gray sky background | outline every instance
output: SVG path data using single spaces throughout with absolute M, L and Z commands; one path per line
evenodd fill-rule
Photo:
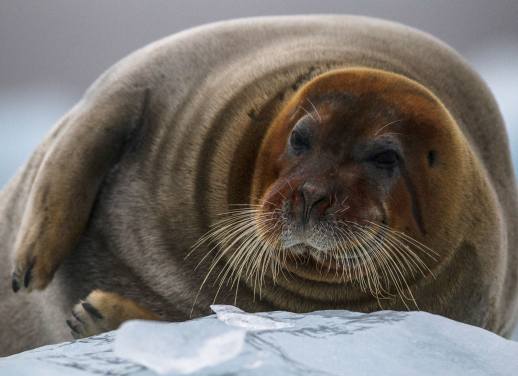
M 103 71 L 116 61 L 130 52 L 156 39 L 187 28 L 209 22 L 231 18 L 262 15 L 316 13 L 344 13 L 368 15 L 398 21 L 429 32 L 442 39 L 466 56 L 472 52 L 505 40 L 518 41 L 518 0 L 442 0 L 426 1 L 410 0 L 388 1 L 356 0 L 315 1 L 265 0 L 260 1 L 232 0 L 212 1 L 208 0 L 176 1 L 141 0 L 0 0 L 0 87 L 4 89 L 23 86 L 48 85 L 70 91 L 77 95 Z

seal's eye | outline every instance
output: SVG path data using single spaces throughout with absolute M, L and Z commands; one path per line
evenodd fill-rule
M 300 154 L 309 150 L 311 146 L 311 141 L 310 139 L 311 133 L 308 125 L 303 122 L 298 122 L 295 126 L 292 131 L 289 140 L 289 147 L 296 155 L 300 155 Z
M 391 150 L 387 150 L 373 156 L 371 160 L 375 163 L 377 167 L 384 168 L 393 168 L 397 166 L 400 160 L 399 156 L 396 151 Z

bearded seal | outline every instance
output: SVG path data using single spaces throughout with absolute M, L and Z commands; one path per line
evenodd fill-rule
M 126 319 L 141 318 L 177 321 L 206 314 L 211 303 L 235 304 L 248 311 L 280 309 L 298 312 L 338 308 L 360 311 L 421 309 L 509 336 L 517 318 L 517 278 L 516 187 L 504 125 L 494 99 L 483 81 L 452 49 L 427 34 L 396 23 L 356 16 L 293 16 L 236 20 L 200 27 L 160 40 L 126 57 L 98 79 L 81 100 L 54 128 L 25 166 L 0 194 L 0 253 L 13 261 L 1 265 L 1 355 L 115 328 Z

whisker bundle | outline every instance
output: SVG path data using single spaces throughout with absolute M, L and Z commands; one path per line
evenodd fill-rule
M 297 266 L 301 260 L 301 252 L 294 249 L 303 249 L 306 253 L 306 261 L 310 255 L 320 263 L 319 271 L 321 275 L 334 273 L 334 277 L 340 281 L 356 283 L 362 291 L 370 293 L 378 302 L 381 308 L 381 300 L 399 298 L 406 308 L 410 309 L 408 302 L 419 309 L 409 284 L 409 278 L 414 278 L 419 274 L 425 276 L 434 275 L 423 259 L 424 256 L 435 262 L 437 253 L 409 235 L 379 223 L 369 222 L 361 224 L 351 221 L 338 220 L 335 215 L 331 220 L 321 223 L 313 229 L 314 235 L 313 242 L 327 246 L 325 250 L 308 251 L 308 247 L 297 246 L 285 249 L 280 235 L 290 236 L 291 231 L 286 225 L 286 218 L 281 209 L 265 212 L 260 205 L 234 205 L 233 209 L 221 215 L 221 220 L 211 226 L 210 230 L 195 243 L 186 258 L 197 250 L 203 249 L 205 253 L 196 267 L 198 267 L 212 255 L 212 260 L 197 293 L 192 310 L 203 288 L 212 276 L 212 284 L 215 289 L 214 303 L 225 285 L 235 292 L 234 303 L 237 299 L 240 282 L 245 282 L 251 287 L 254 295 L 262 296 L 262 290 L 268 274 L 275 285 L 279 277 L 287 278 L 287 262 L 294 262 Z

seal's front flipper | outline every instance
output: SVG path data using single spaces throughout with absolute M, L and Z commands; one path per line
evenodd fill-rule
M 71 335 L 76 339 L 90 336 L 117 329 L 123 322 L 134 319 L 153 320 L 160 320 L 159 316 L 139 305 L 132 300 L 123 297 L 115 293 L 111 293 L 98 290 L 93 290 L 85 300 L 80 302 L 74 306 L 71 318 L 65 321 L 71 331 Z
M 20 290 L 44 289 L 52 279 L 55 272 L 63 260 L 76 246 L 87 225 L 96 196 L 105 178 L 127 147 L 128 143 L 145 120 L 148 100 L 147 90 L 113 86 L 88 95 L 67 114 L 40 148 L 42 157 L 38 164 L 25 168 L 35 168 L 37 172 L 34 179 L 27 183 L 31 186 L 21 221 L 17 229 L 13 255 L 12 289 L 16 292 Z

